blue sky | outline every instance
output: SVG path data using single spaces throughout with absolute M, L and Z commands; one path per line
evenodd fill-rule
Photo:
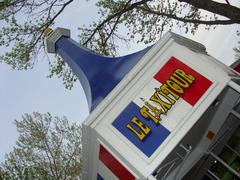
M 65 115 L 72 121 L 81 123 L 88 116 L 88 106 L 83 91 L 78 81 L 71 91 L 65 89 L 62 83 L 62 81 L 56 78 L 48 79 L 45 77 L 49 74 L 48 69 L 48 65 L 46 61 L 38 58 L 38 64 L 34 69 L 27 71 L 13 71 L 7 66 L 3 64 L 0 65 L 0 119 L 1 123 L 0 130 L 0 161 L 2 161 L 5 153 L 9 152 L 15 144 L 17 137 L 16 129 L 13 123 L 13 119 L 20 119 L 24 113 L 32 113 L 34 110 L 42 113 L 49 112 L 54 115 L 61 116 Z M 201 28 L 195 36 L 188 35 L 186 36 L 205 45 L 209 54 L 213 56 L 228 65 L 234 61 L 234 52 L 232 49 L 237 43 L 236 32 L 239 28 L 239 25 L 234 25 L 230 26 L 221 26 L 214 30 L 210 31 L 206 31 Z M 71 37 L 77 41 L 78 41 L 78 36 L 77 26 L 88 23 L 97 18 L 96 7 L 93 6 L 95 1 L 74 1 L 58 19 L 54 27 L 62 27 L 71 29 Z M 140 50 L 143 46 L 136 45 L 130 49 L 121 51 L 122 53 L 127 54 Z

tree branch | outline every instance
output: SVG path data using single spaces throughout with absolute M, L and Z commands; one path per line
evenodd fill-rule
M 108 33 L 107 39 L 106 37 L 103 43 L 103 46 L 105 46 L 109 38 L 110 38 L 114 31 L 117 26 L 117 24 L 118 24 L 120 19 L 123 14 L 119 14 L 112 28 L 111 29 L 110 33 Z M 126 8 L 131 1 L 132 0 L 130 0 L 125 4 L 124 9 L 126 9 Z
M 140 7 L 135 7 L 141 10 L 149 13 L 152 14 L 160 16 L 163 16 L 186 23 L 195 23 L 207 25 L 226 25 L 231 24 L 238 23 L 238 21 L 232 20 L 222 20 L 206 21 L 202 20 L 188 19 L 180 17 L 178 17 L 178 16 L 174 14 L 170 14 L 162 12 L 155 11 L 151 9 L 142 7 L 143 6 L 138 6 Z
M 108 35 L 104 42 L 103 41 L 103 46 L 105 46 L 109 38 L 110 38 L 114 31 L 116 27 L 119 22 L 120 19 L 123 14 L 124 13 L 122 13 L 118 15 L 116 20 L 112 28 L 111 29 L 110 33 L 108 33 Z M 131 1 L 132 0 L 129 0 L 124 6 L 123 10 L 127 8 L 127 7 Z
M 58 179 L 57 174 L 54 174 L 57 172 L 54 172 L 53 167 L 55 167 L 55 163 L 54 158 L 52 163 L 51 156 L 53 159 L 53 156 L 51 150 L 47 141 L 47 138 L 45 134 L 44 135 L 43 140 L 45 145 L 47 149 L 44 148 L 45 153 L 48 159 L 49 163 L 50 170 L 54 178 L 55 179 L 57 180 Z M 38 126 L 33 120 L 32 123 L 35 127 L 38 132 L 39 130 L 39 133 L 42 133 L 41 129 L 40 131 Z M 51 157 L 50 157 L 48 153 L 50 153 Z
M 60 10 L 49 20 L 51 21 L 46 21 L 48 22 L 44 24 L 36 29 L 36 31 L 40 31 L 40 33 L 38 37 L 34 40 L 31 47 L 33 47 L 33 49 L 41 38 L 42 38 L 44 30 L 48 28 L 54 21 L 63 11 L 67 6 L 68 5 L 72 2 L 74 1 L 72 0 L 67 1 L 69 2 L 64 3 Z
M 189 4 L 197 8 L 205 10 L 210 12 L 213 13 L 223 16 L 230 19 L 231 20 L 235 21 L 235 23 L 240 23 L 240 9 L 234 6 L 230 5 L 230 3 L 226 5 L 225 3 L 220 3 L 215 1 L 209 0 L 177 0 L 180 2 L 184 2 Z
M 227 0 L 225 0 L 228 5 L 231 5 L 229 1 Z
M 53 162 L 52 166 L 50 163 L 50 168 L 52 172 L 55 179 L 58 180 L 59 178 L 57 168 L 55 159 L 50 147 L 47 141 L 46 137 L 45 135 L 44 141 L 47 148 L 47 151 L 45 151 L 47 155 L 48 153 L 47 152 L 49 152 L 51 156 Z M 47 156 L 50 162 L 51 164 L 51 160 L 49 156 Z M 54 171 L 53 169 L 54 167 Z
M 118 12 L 114 14 L 109 16 L 98 25 L 97 26 L 94 30 L 90 36 L 83 44 L 83 45 L 87 45 L 92 38 L 97 32 L 100 29 L 108 22 L 117 17 L 120 16 L 126 12 L 127 12 L 134 9 L 135 8 L 140 5 L 145 3 L 149 1 L 152 1 L 150 0 L 143 0 L 132 4 L 126 8 L 126 6 L 124 6 L 124 8 L 119 11 Z
M 62 172 L 64 172 L 66 171 L 69 166 L 69 165 L 73 158 L 76 152 L 79 148 L 80 144 L 80 142 L 77 143 L 73 145 L 75 146 L 75 147 L 72 153 L 69 157 L 68 161 L 67 162 L 63 168 Z M 64 179 L 66 179 L 66 175 L 67 175 L 65 172 L 64 176 L 63 180 Z
M 227 25 L 231 24 L 238 23 L 240 22 L 240 17 L 239 19 L 221 20 L 210 21 L 200 20 L 193 19 L 187 18 L 178 17 L 178 16 L 174 14 L 170 14 L 162 12 L 155 11 L 149 8 L 146 8 L 146 6 L 140 6 L 146 3 L 151 0 L 143 0 L 138 2 L 137 2 L 127 6 L 123 6 L 125 7 L 116 12 L 116 13 L 109 16 L 95 27 L 93 31 L 87 39 L 83 44 L 83 45 L 87 45 L 91 40 L 96 33 L 107 23 L 111 21 L 112 19 L 117 18 L 118 18 L 114 24 L 114 25 L 106 40 L 108 40 L 112 34 L 122 14 L 123 15 L 125 13 L 134 9 L 139 9 L 146 12 L 160 16 L 164 16 L 168 18 L 171 18 L 175 20 L 187 23 L 194 23 L 206 25 Z M 179 0 L 180 2 L 185 1 L 183 2 L 192 1 L 190 0 Z M 190 2 L 187 3 L 191 4 Z M 193 0 L 196 1 L 198 0 Z M 204 1 L 206 0 L 202 0 Z

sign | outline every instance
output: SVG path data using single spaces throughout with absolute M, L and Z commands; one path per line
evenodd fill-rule
M 121 113 L 112 123 L 115 128 L 130 141 L 148 157 L 150 157 L 155 151 L 167 138 L 176 128 L 181 121 L 208 89 L 211 86 L 212 82 L 202 75 L 193 69 L 174 57 L 171 57 L 166 63 L 153 77 L 133 100 L 127 106 Z

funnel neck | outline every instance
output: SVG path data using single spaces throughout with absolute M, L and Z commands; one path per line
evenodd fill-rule
M 58 28 L 52 32 L 49 38 L 47 38 L 47 46 L 52 42 L 48 42 L 48 40 L 51 40 L 51 36 L 55 36 L 54 45 L 54 52 L 61 56 L 64 60 L 70 67 L 78 78 L 83 88 L 88 102 L 89 110 L 91 111 L 95 109 L 98 104 L 102 101 L 127 74 L 139 61 L 150 48 L 150 47 L 138 52 L 124 56 L 118 57 L 106 57 L 99 54 L 93 52 L 83 47 L 76 42 L 70 38 L 70 31 L 62 28 Z

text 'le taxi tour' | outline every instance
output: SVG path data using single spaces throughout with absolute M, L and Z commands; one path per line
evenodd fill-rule
M 162 120 L 161 117 L 162 115 L 166 116 L 168 112 L 179 98 L 184 94 L 185 89 L 190 87 L 193 82 L 195 81 L 195 77 L 192 75 L 180 69 L 176 69 L 172 74 L 166 81 L 166 82 L 159 87 L 155 88 L 155 91 L 150 98 L 149 101 L 142 99 L 144 102 L 144 106 L 140 108 L 140 114 L 145 118 L 150 118 L 156 125 Z M 131 120 L 131 122 L 127 124 L 126 128 L 127 128 L 135 134 L 140 140 L 144 140 L 151 131 L 152 130 L 137 117 L 135 115 Z M 149 102 L 154 102 L 155 104 L 151 103 Z

